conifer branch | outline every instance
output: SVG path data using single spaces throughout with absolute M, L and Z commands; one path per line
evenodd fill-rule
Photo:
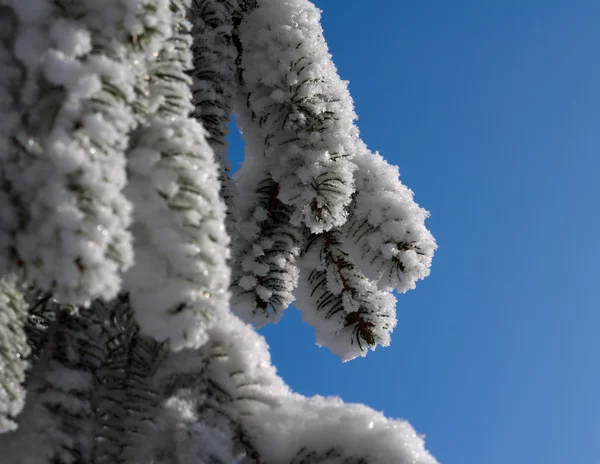
M 306 397 L 292 392 L 276 373 L 264 338 L 230 311 L 229 291 L 235 312 L 256 325 L 278 320 L 295 297 L 304 319 L 315 327 L 317 340 L 347 361 L 388 342 L 396 321 L 393 289 L 405 291 L 428 274 L 436 243 L 424 225 L 428 214 L 414 202 L 412 192 L 400 183 L 397 170 L 368 150 L 358 135 L 352 101 L 333 64 L 322 35 L 318 8 L 305 0 L 0 0 L 0 361 L 0 459 L 16 464 L 229 464 L 233 462 L 257 464 L 437 464 L 410 424 L 334 398 Z M 243 167 L 230 178 L 226 138 L 232 107 L 247 146 Z M 230 261 L 230 234 L 234 239 Z
M 30 350 L 24 328 L 27 317 L 28 306 L 23 295 L 22 284 L 18 282 L 20 276 L 12 274 L 0 279 L 0 434 L 16 428 L 15 419 L 23 407 L 25 400 L 25 390 L 24 385 L 26 373 L 29 366 L 29 358 Z
M 234 28 L 234 19 L 237 9 L 236 0 L 193 0 L 190 12 L 190 20 L 193 25 L 192 32 L 193 40 L 192 49 L 193 56 L 192 87 L 194 108 L 193 114 L 208 132 L 208 141 L 214 152 L 216 160 L 220 166 L 221 195 L 227 206 L 227 229 L 230 235 L 235 234 L 238 215 L 235 201 L 236 187 L 230 176 L 231 165 L 227 158 L 227 144 L 226 137 L 232 112 L 232 97 L 236 89 L 235 82 L 237 51 L 233 42 Z
M 432 258 L 437 246 L 433 237 L 424 225 L 429 213 L 414 202 L 412 191 L 400 182 L 397 168 L 388 164 L 379 154 L 365 152 L 354 159 L 359 168 L 355 174 L 357 190 L 354 196 L 350 216 L 342 231 L 344 239 L 344 248 L 365 275 L 376 282 L 379 288 L 386 290 L 394 289 L 402 293 L 414 288 L 417 280 L 422 279 L 429 275 Z
M 125 287 L 130 293 L 137 320 L 143 332 L 162 342 L 168 340 L 172 349 L 196 346 L 206 343 L 206 331 L 229 305 L 228 289 L 230 273 L 226 263 L 229 256 L 229 238 L 225 230 L 225 207 L 219 195 L 218 168 L 202 126 L 190 116 L 193 109 L 191 88 L 192 80 L 188 73 L 192 66 L 190 23 L 186 20 L 191 0 L 172 0 L 169 4 L 170 32 L 161 49 L 147 59 L 149 83 L 147 100 L 146 119 L 135 134 L 128 158 L 130 177 L 127 195 L 135 207 L 134 228 L 136 263 L 127 275 Z
M 4 172 L 23 211 L 16 237 L 16 249 L 27 278 L 42 290 L 51 291 L 62 300 L 80 304 L 100 296 L 107 298 L 115 296 L 120 286 L 119 273 L 132 263 L 131 237 L 128 231 L 130 205 L 121 193 L 126 181 L 124 152 L 127 146 L 129 132 L 135 124 L 132 114 L 133 82 L 128 76 L 131 23 L 115 22 L 100 31 L 92 20 L 93 15 L 79 14 L 84 5 L 66 6 L 60 2 L 40 1 L 38 7 L 32 11 L 17 5 L 17 0 L 7 0 L 20 21 L 28 25 L 19 29 L 19 34 L 37 34 L 39 41 L 23 36 L 16 37 L 22 46 L 16 54 L 25 70 L 23 88 L 20 96 L 21 124 L 13 139 L 13 152 L 4 166 Z M 127 16 L 127 3 L 115 2 L 116 18 Z
M 19 91 L 24 73 L 23 68 L 12 52 L 17 31 L 16 23 L 17 19 L 13 11 L 4 5 L 0 5 L 0 116 L 0 164 L 3 168 L 0 173 L 0 275 L 6 275 L 14 271 L 16 267 L 16 232 L 19 227 L 19 216 L 22 206 L 18 200 L 4 166 L 14 161 L 15 152 L 14 139 L 20 120 Z
M 153 425 L 161 398 L 153 383 L 154 376 L 165 355 L 165 346 L 141 334 L 135 322 L 134 315 L 126 295 L 122 295 L 112 307 L 111 314 L 110 338 L 107 343 L 107 354 L 105 362 L 95 373 L 98 384 L 95 397 L 96 425 L 93 464 L 106 464 L 113 463 L 124 464 L 137 462 L 141 444 Z
M 278 199 L 279 185 L 267 177 L 258 183 L 256 190 L 256 206 L 242 224 L 240 238 L 241 245 L 236 246 L 234 254 L 238 260 L 233 265 L 235 274 L 233 279 L 232 290 L 233 295 L 232 308 L 240 316 L 260 326 L 268 322 L 277 322 L 293 300 L 293 292 L 297 286 L 299 272 L 297 261 L 303 241 L 303 236 L 297 227 L 291 223 L 292 210 Z
M 19 418 L 19 429 L 10 436 L 6 450 L 8 456 L 19 456 L 19 450 L 27 449 L 29 458 L 35 462 L 69 464 L 75 462 L 90 462 L 93 444 L 95 415 L 93 405 L 93 397 L 96 385 L 93 374 L 103 363 L 105 355 L 106 332 L 103 325 L 106 317 L 105 306 L 100 302 L 95 302 L 88 308 L 62 307 L 56 314 L 57 319 L 45 349 L 34 368 L 34 372 L 27 386 L 28 394 L 25 408 Z M 31 447 L 30 443 L 36 443 L 35 447 Z
M 390 341 L 390 333 L 395 325 L 395 298 L 391 294 L 378 290 L 375 284 L 368 279 L 359 271 L 342 246 L 342 235 L 336 230 L 310 236 L 300 261 L 302 283 L 296 304 L 303 314 L 303 319 L 314 327 L 317 332 L 317 343 L 326 346 L 346 361 L 360 355 L 364 356 L 369 348 L 373 349 L 378 345 L 387 346 Z
M 51 336 L 52 326 L 56 324 L 57 314 L 61 307 L 57 300 L 53 297 L 51 293 L 42 292 L 34 288 L 30 288 L 25 293 L 25 297 L 28 304 L 29 308 L 25 329 L 30 349 L 30 360 L 34 365 L 39 360 Z
M 242 98 L 248 107 L 249 117 L 239 118 L 244 133 L 249 132 L 249 137 L 262 141 L 263 147 L 258 156 L 264 156 L 273 180 L 281 186 L 279 200 L 294 209 L 292 219 L 295 224 L 304 223 L 314 232 L 320 232 L 344 224 L 354 187 L 352 175 L 355 166 L 350 160 L 360 146 L 357 130 L 353 123 L 355 117 L 352 107 L 352 102 L 345 85 L 339 78 L 331 61 L 318 24 L 318 13 L 312 4 L 289 3 L 283 4 L 274 0 L 259 0 L 251 11 L 245 14 L 239 29 L 241 86 Z M 271 17 L 279 18 L 279 24 L 270 24 Z M 285 33 L 292 28 L 293 34 Z
M 289 464 L 317 464 L 321 463 L 334 464 L 368 464 L 368 461 L 362 457 L 345 457 L 343 453 L 339 447 L 335 447 L 323 452 L 320 452 L 303 447 L 298 452 Z

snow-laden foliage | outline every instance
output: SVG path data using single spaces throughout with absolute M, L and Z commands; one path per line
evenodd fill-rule
M 12 8 L 20 22 L 13 46 L 14 54 L 24 71 L 20 95 L 21 122 L 2 168 L 19 205 L 21 225 L 16 232 L 16 250 L 28 279 L 62 299 L 75 303 L 85 303 L 95 297 L 114 298 L 120 286 L 120 272 L 132 264 L 131 236 L 128 230 L 131 206 L 122 193 L 126 182 L 125 159 L 129 131 L 135 123 L 130 103 L 135 97 L 133 76 L 129 69 L 128 50 L 132 45 L 130 37 L 136 27 L 136 5 L 131 2 L 112 2 L 109 9 L 79 1 L 73 8 L 61 8 L 62 2 L 5 0 Z
M 344 251 L 340 234 L 336 230 L 310 236 L 307 247 L 301 261 L 301 284 L 299 289 L 297 306 L 303 312 L 303 319 L 316 328 L 316 338 L 319 345 L 326 346 L 344 360 L 349 360 L 361 355 L 365 355 L 368 347 L 374 348 L 378 345 L 387 346 L 390 342 L 390 333 L 396 324 L 395 311 L 396 298 L 391 294 L 377 289 L 376 285 L 362 274 Z
M 382 414 L 362 405 L 343 403 L 339 398 L 318 396 L 310 398 L 291 392 L 280 378 L 271 364 L 265 340 L 250 327 L 231 315 L 211 331 L 211 343 L 201 351 L 177 353 L 178 361 L 171 369 L 161 373 L 161 378 L 173 380 L 179 377 L 180 388 L 171 387 L 172 395 L 164 400 L 163 428 L 153 442 L 159 444 L 157 454 L 163 458 L 148 462 L 159 463 L 171 463 L 168 450 L 176 450 L 183 462 L 202 463 L 206 462 L 231 463 L 230 457 L 241 451 L 250 461 L 267 464 L 292 463 L 308 463 L 431 464 L 438 463 L 424 448 L 423 440 L 406 421 L 386 419 Z M 227 430 L 238 437 L 241 448 L 232 448 L 231 439 L 210 427 L 223 422 L 232 424 Z M 199 426 L 193 420 L 202 413 L 208 416 Z M 193 460 L 196 453 L 203 454 L 202 460 Z M 208 441 L 210 445 L 203 449 L 198 445 Z M 165 433 L 173 434 L 173 439 L 166 438 Z M 202 389 L 198 394 L 191 394 L 195 389 Z M 219 436 L 214 440 L 207 437 Z
M 327 347 L 346 361 L 365 354 L 369 349 L 390 344 L 390 334 L 396 323 L 394 289 L 403 292 L 414 287 L 416 280 L 427 277 L 436 243 L 423 223 L 429 214 L 414 202 L 412 192 L 399 182 L 397 168 L 388 164 L 377 154 L 371 153 L 359 137 L 351 98 L 336 72 L 322 37 L 318 12 L 310 2 L 303 0 L 286 1 L 256 0 L 249 8 L 249 13 L 240 27 L 240 90 L 236 107 L 238 122 L 247 145 L 246 159 L 236 178 L 241 193 L 240 208 L 242 215 L 237 243 L 234 248 L 233 309 L 241 317 L 260 326 L 267 322 L 277 322 L 283 311 L 297 298 L 304 320 L 315 327 L 318 343 Z
M 299 269 L 297 263 L 303 241 L 302 231 L 291 223 L 291 207 L 283 204 L 278 198 L 279 185 L 267 178 L 258 183 L 256 190 L 257 195 L 255 207 L 241 225 L 238 246 L 234 245 L 235 255 L 240 261 L 236 263 L 232 287 L 233 293 L 233 308 L 238 315 L 259 325 L 269 322 L 277 322 L 294 298 L 293 293 L 298 283 Z
M 429 275 L 432 257 L 437 246 L 431 234 L 426 228 L 424 223 L 429 213 L 417 205 L 413 199 L 413 192 L 400 182 L 397 167 L 389 165 L 379 154 L 373 154 L 365 151 L 355 158 L 355 163 L 359 166 L 355 174 L 357 191 L 354 197 L 350 217 L 344 228 L 345 248 L 361 270 L 369 278 L 376 281 L 379 287 L 387 290 L 394 289 L 402 293 L 415 287 L 415 282 Z
M 398 169 L 367 149 L 358 134 L 352 100 L 332 61 L 321 31 L 319 11 L 307 0 L 0 0 L 0 460 L 16 464 L 250 464 L 436 464 L 408 422 L 388 419 L 364 405 L 345 404 L 338 398 L 306 397 L 292 392 L 272 367 L 267 345 L 254 327 L 278 320 L 293 301 L 316 332 L 316 340 L 347 361 L 388 343 L 396 322 L 394 290 L 404 293 L 428 274 L 436 244 L 424 223 L 429 214 L 414 202 L 412 191 L 400 183 Z M 246 143 L 243 167 L 232 177 L 225 138 L 233 113 Z
M 0 280 L 0 433 L 10 430 L 14 427 L 14 420 L 20 412 L 24 404 L 25 392 L 23 385 L 28 364 L 27 360 L 30 350 L 25 333 L 25 324 L 27 317 L 28 306 L 25 300 L 22 289 L 19 283 L 19 276 L 12 274 L 6 276 Z
M 199 463 L 219 463 L 228 464 L 235 461 L 236 452 L 234 439 L 235 429 L 232 419 L 232 410 L 229 404 L 231 400 L 230 394 L 219 385 L 214 377 L 215 364 L 228 356 L 219 344 L 214 342 L 211 336 L 211 341 L 200 350 L 185 350 L 172 354 L 156 376 L 154 386 L 163 394 L 155 431 L 148 436 L 146 446 L 147 454 L 142 458 L 154 464 L 182 462 Z
M 149 81 L 146 108 L 147 117 L 134 134 L 132 146 L 128 154 L 130 177 L 127 194 L 134 205 L 135 264 L 127 275 L 126 289 L 130 291 L 138 322 L 143 330 L 160 341 L 169 340 L 173 349 L 204 344 L 206 340 L 205 330 L 228 306 L 229 269 L 226 265 L 229 240 L 224 227 L 225 210 L 219 194 L 218 170 L 203 127 L 189 115 L 192 111 L 191 79 L 186 72 L 192 68 L 190 23 L 186 19 L 189 2 L 176 0 L 170 2 L 171 28 L 161 49 L 150 56 L 147 65 L 147 75 L 141 76 L 143 81 Z
M 295 224 L 305 223 L 313 232 L 320 232 L 345 222 L 353 188 L 352 172 L 356 166 L 350 161 L 357 151 L 357 130 L 353 123 L 355 116 L 351 99 L 345 83 L 341 81 L 330 57 L 322 32 L 319 13 L 313 4 L 305 0 L 288 1 L 270 0 L 256 0 L 256 6 L 241 25 L 239 36 L 242 50 L 240 64 L 242 94 L 251 114 L 250 121 L 242 121 L 241 129 L 251 137 L 261 139 L 264 147 L 257 155 L 265 157 L 273 180 L 280 185 L 279 200 L 295 209 L 292 219 Z
M 28 288 L 24 295 L 29 308 L 25 329 L 30 350 L 29 359 L 31 363 L 36 364 L 44 352 L 52 331 L 50 329 L 54 327 L 60 305 L 56 299 L 52 297 L 52 294 L 44 292 L 34 288 Z M 29 374 L 32 374 L 30 369 Z
M 345 404 L 339 398 L 331 397 L 327 398 L 319 397 L 306 398 L 298 395 L 290 395 L 276 408 L 263 416 L 257 428 L 263 435 L 272 438 L 263 447 L 258 446 L 263 453 L 266 463 L 287 462 L 291 464 L 310 463 L 345 464 L 435 464 L 438 462 L 424 449 L 424 441 L 406 421 L 387 419 L 380 413 L 359 404 Z
M 341 81 L 332 62 L 322 35 L 318 10 L 308 1 L 290 1 L 260 0 L 253 3 L 240 27 L 240 90 L 238 94 L 237 119 L 247 145 L 247 155 L 244 165 L 237 176 L 241 194 L 247 197 L 240 205 L 242 220 L 238 246 L 234 254 L 234 309 L 239 315 L 260 325 L 267 321 L 276 322 L 293 300 L 299 273 L 297 259 L 303 244 L 303 227 L 307 226 L 313 233 L 320 233 L 345 223 L 353 189 L 353 173 L 355 166 L 351 160 L 362 147 L 354 121 L 353 105 L 345 83 Z
M 208 134 L 208 140 L 220 165 L 221 194 L 227 206 L 227 229 L 229 234 L 235 233 L 238 216 L 236 201 L 236 186 L 230 176 L 231 165 L 227 158 L 227 142 L 225 138 L 227 134 L 232 111 L 232 98 L 235 91 L 234 79 L 235 81 L 237 52 L 234 42 L 234 26 L 237 6 L 235 0 L 194 0 L 190 12 L 190 19 L 193 25 L 192 33 L 194 40 L 192 45 L 193 61 L 193 84 L 192 88 L 194 108 L 193 115 L 201 121 Z
M 108 464 L 124 462 L 135 462 L 141 450 L 142 441 L 152 428 L 159 400 L 158 392 L 151 386 L 153 377 L 164 358 L 165 346 L 140 333 L 129 301 L 126 295 L 122 295 L 108 310 L 111 319 L 114 323 L 107 330 L 108 336 L 105 361 L 96 373 L 98 384 L 94 397 L 94 408 L 96 416 L 95 431 L 95 445 L 92 455 L 94 464 Z
M 94 441 L 94 425 L 95 413 L 93 405 L 93 398 L 96 385 L 95 372 L 101 365 L 106 355 L 106 331 L 102 329 L 107 314 L 104 304 L 98 302 L 83 310 L 68 306 L 58 313 L 41 362 L 36 363 L 35 371 L 28 383 L 28 393 L 26 405 L 19 419 L 19 429 L 11 434 L 0 437 L 0 447 L 5 453 L 7 461 L 16 464 L 90 462 Z
M 8 157 L 12 156 L 15 149 L 13 139 L 19 123 L 18 98 L 18 90 L 22 73 L 17 61 L 11 51 L 16 31 L 14 23 L 16 18 L 11 9 L 0 5 L 0 143 L 0 165 L 5 166 L 9 161 Z M 18 206 L 14 198 L 14 193 L 8 180 L 4 169 L 0 169 L 0 275 L 8 272 L 14 263 L 15 251 L 15 234 L 18 227 Z

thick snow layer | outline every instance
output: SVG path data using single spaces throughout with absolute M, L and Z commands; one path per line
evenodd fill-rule
M 27 358 L 30 352 L 27 338 L 24 329 L 28 308 L 22 293 L 20 276 L 13 274 L 9 274 L 0 279 L 0 434 L 13 429 L 15 425 L 14 420 L 23 408 L 26 392 L 22 384 L 25 379 L 25 373 L 29 363 Z
M 356 117 L 346 83 L 340 80 L 322 35 L 319 12 L 313 4 L 304 0 L 285 1 L 273 0 L 259 0 L 256 7 L 245 19 L 240 28 L 242 89 L 240 106 L 247 105 L 249 116 L 244 115 L 238 120 L 245 138 L 262 141 L 263 148 L 250 153 L 265 158 L 261 164 L 266 164 L 274 181 L 280 184 L 279 200 L 294 208 L 293 223 L 305 223 L 313 232 L 319 232 L 344 223 L 353 190 L 353 173 L 355 166 L 351 160 L 360 146 L 357 130 L 353 122 Z
M 133 172 L 127 192 L 134 205 L 135 224 L 134 228 L 136 261 L 132 269 L 127 273 L 125 286 L 131 293 L 131 300 L 136 312 L 136 318 L 143 331 L 160 341 L 169 339 L 172 349 L 179 349 L 185 346 L 198 346 L 205 342 L 205 330 L 228 306 L 229 267 L 225 264 L 228 257 L 228 238 L 224 227 L 225 211 L 219 195 L 217 167 L 201 125 L 188 117 L 168 123 L 160 121 L 148 126 L 135 150 L 130 154 L 132 161 L 137 158 L 154 159 L 156 163 L 148 175 L 144 169 Z
M 436 460 L 425 450 L 423 440 L 406 421 L 388 419 L 381 413 L 359 404 L 347 404 L 335 397 L 324 398 L 319 396 L 308 398 L 291 392 L 278 376 L 271 364 L 267 346 L 262 336 L 258 335 L 253 328 L 231 315 L 226 318 L 211 331 L 211 340 L 223 347 L 227 357 L 219 371 L 231 373 L 219 378 L 235 394 L 233 404 L 239 415 L 239 419 L 250 437 L 263 462 L 275 464 L 289 462 L 304 449 L 323 455 L 334 447 L 342 458 L 330 462 L 342 463 L 346 457 L 362 457 L 370 464 L 437 464 Z
M 150 77 L 140 76 L 142 83 L 149 81 L 146 98 L 139 103 L 149 115 L 135 134 L 135 144 L 127 155 L 130 177 L 126 192 L 134 207 L 135 266 L 126 274 L 125 288 L 130 291 L 137 320 L 143 331 L 160 341 L 168 340 L 172 349 L 201 346 L 206 340 L 206 330 L 229 305 L 229 238 L 225 230 L 225 207 L 220 197 L 219 168 L 207 139 L 208 134 L 199 122 L 192 118 L 192 81 L 186 73 L 191 67 L 191 24 L 185 19 L 189 2 L 171 2 L 170 17 L 171 31 L 159 52 L 146 59 Z
M 379 155 L 365 151 L 353 159 L 358 167 L 355 175 L 357 192 L 353 200 L 350 217 L 342 231 L 345 240 L 344 247 L 357 265 L 367 277 L 376 281 L 379 287 L 386 290 L 394 289 L 402 293 L 414 288 L 416 281 L 429 275 L 432 257 L 437 247 L 435 240 L 425 226 L 425 221 L 430 213 L 417 205 L 413 198 L 413 192 L 400 182 L 398 168 L 389 164 Z
M 17 62 L 11 51 L 13 41 L 16 31 L 14 14 L 6 7 L 0 5 L 0 143 L 0 163 L 3 167 L 9 162 L 9 158 L 13 157 L 15 148 L 12 139 L 18 127 L 20 117 L 17 104 L 20 82 L 22 75 Z M 6 273 L 14 264 L 15 233 L 18 226 L 18 204 L 15 199 L 10 185 L 3 169 L 0 169 L 0 275 Z
M 20 22 L 13 46 L 14 55 L 25 70 L 20 97 L 23 111 L 22 124 L 16 136 L 16 152 L 5 165 L 5 174 L 20 205 L 26 223 L 16 232 L 16 249 L 28 279 L 43 289 L 50 290 L 61 300 L 81 304 L 97 297 L 113 298 L 119 290 L 121 283 L 120 273 L 133 263 L 131 237 L 129 230 L 131 206 L 122 193 L 126 182 L 125 157 L 129 132 L 135 123 L 130 103 L 135 98 L 134 79 L 128 57 L 131 45 L 128 19 L 136 16 L 137 1 L 112 2 L 108 8 L 99 10 L 81 5 L 83 13 L 75 18 L 59 17 L 52 2 L 39 0 L 26 2 L 6 1 L 14 10 Z
M 336 231 L 330 231 L 323 234 L 313 236 L 308 239 L 309 246 L 300 261 L 301 274 L 297 295 L 296 307 L 302 311 L 303 320 L 315 328 L 317 344 L 327 347 L 345 361 L 366 355 L 369 349 L 375 349 L 377 345 L 388 346 L 390 342 L 390 334 L 396 324 L 396 299 L 392 294 L 378 289 L 374 282 L 365 277 L 352 262 L 342 246 L 341 235 Z

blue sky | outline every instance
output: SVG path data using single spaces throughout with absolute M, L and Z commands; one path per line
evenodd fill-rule
M 427 223 L 440 244 L 429 278 L 398 299 L 398 323 L 389 348 L 380 348 L 363 358 L 344 364 L 326 350 L 315 346 L 313 330 L 303 323 L 297 311 L 290 308 L 279 325 L 264 329 L 276 368 L 293 389 L 304 394 L 340 395 L 346 401 L 365 403 L 391 416 L 407 418 L 427 439 L 428 448 L 442 464 L 595 464 L 600 463 L 600 306 L 597 294 L 600 287 L 600 181 L 600 1 L 447 1 L 399 2 L 390 0 L 346 1 L 320 0 L 325 36 L 342 78 L 350 81 L 362 136 L 368 146 L 399 166 L 403 182 L 416 192 L 416 200 L 433 214 Z M 241 146 L 234 136 L 232 162 L 239 163 Z

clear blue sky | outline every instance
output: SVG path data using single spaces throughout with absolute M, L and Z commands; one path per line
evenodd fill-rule
M 600 464 L 600 303 L 600 25 L 600 1 L 505 0 L 437 1 L 408 2 L 388 0 L 350 1 L 320 0 L 325 36 L 342 78 L 349 80 L 364 141 L 400 167 L 402 181 L 416 192 L 416 200 L 433 214 L 428 223 L 440 246 L 429 278 L 398 300 L 398 320 L 391 345 L 344 365 L 328 351 L 314 346 L 314 333 L 291 308 L 279 325 L 262 330 L 271 345 L 273 361 L 292 388 L 303 394 L 339 395 L 346 401 L 363 402 L 391 416 L 406 418 L 427 437 L 428 448 L 442 464 Z M 239 142 L 233 141 L 234 163 L 239 159 Z

